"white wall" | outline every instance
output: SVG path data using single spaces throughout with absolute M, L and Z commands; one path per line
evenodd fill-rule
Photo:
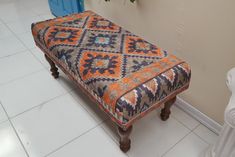
M 181 95 L 182 98 L 213 119 L 220 123 L 223 123 L 223 115 L 226 104 L 227 105 L 230 94 L 225 84 L 227 71 L 231 68 L 235 66 L 235 0 L 138 0 L 134 5 L 128 0 L 109 0 L 112 2 L 106 2 L 103 0 L 85 0 L 86 5 L 86 9 L 92 10 L 136 34 L 141 36 L 152 43 L 171 52 L 183 58 L 188 61 L 192 68 L 192 80 L 190 89 Z

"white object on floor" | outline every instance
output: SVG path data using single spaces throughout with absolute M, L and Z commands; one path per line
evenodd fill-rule
M 234 157 L 235 155 L 235 147 L 234 149 L 235 143 L 235 68 L 234 68 L 228 72 L 227 79 L 227 84 L 232 93 L 232 97 L 231 95 L 230 101 L 225 111 L 225 123 L 221 132 L 218 140 L 206 153 L 205 157 Z

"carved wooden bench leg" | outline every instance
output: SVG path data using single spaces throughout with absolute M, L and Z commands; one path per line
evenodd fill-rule
M 54 62 L 45 54 L 45 57 L 46 59 L 49 63 L 51 67 L 50 71 L 51 71 L 54 78 L 58 78 L 59 76 L 58 68 L 56 67 Z
M 125 130 L 120 127 L 118 127 L 118 133 L 120 137 L 120 143 L 119 141 L 120 145 L 120 149 L 125 153 L 130 149 L 131 145 L 131 140 L 129 138 L 130 135 L 132 130 L 132 126 L 129 127 L 129 128 Z
M 175 103 L 176 99 L 176 96 L 174 97 L 168 101 L 166 102 L 164 107 L 161 111 L 161 115 L 160 115 L 162 120 L 165 121 L 169 118 L 171 111 L 170 110 L 171 106 Z

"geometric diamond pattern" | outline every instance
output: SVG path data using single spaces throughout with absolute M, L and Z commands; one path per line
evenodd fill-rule
M 54 46 L 61 45 L 71 45 L 73 46 L 78 45 L 79 37 L 80 36 L 82 31 L 79 29 L 67 27 L 55 26 L 54 26 L 47 29 L 45 35 L 45 42 L 48 48 L 50 48 Z
M 88 29 L 92 30 L 107 31 L 115 32 L 119 32 L 121 28 L 108 20 L 103 18 L 99 16 L 93 16 L 88 20 L 87 27 Z
M 82 18 L 78 18 L 65 21 L 59 24 L 56 25 L 59 26 L 70 27 L 79 28 L 84 28 L 85 25 L 88 18 L 89 17 L 84 18 L 80 17 Z
M 112 116 L 114 121 L 123 126 L 129 126 L 137 118 L 143 116 L 151 107 L 155 107 L 158 103 L 168 96 L 183 91 L 188 87 L 191 75 L 190 67 L 185 62 L 173 55 L 169 54 L 156 46 L 124 29 L 108 20 L 90 11 L 85 11 L 84 13 L 71 15 L 37 23 L 32 25 L 32 32 L 37 45 L 46 53 L 57 61 L 59 65 L 68 71 L 69 75 L 80 85 L 87 90 L 94 99 L 99 102 L 100 107 L 104 108 L 105 112 Z
M 81 78 L 84 82 L 92 80 L 99 78 L 119 79 L 122 72 L 122 67 L 121 69 L 122 61 L 122 55 L 113 53 L 97 52 L 90 51 L 84 50 L 81 54 L 81 55 L 78 59 L 76 67 L 79 74 Z
M 110 32 L 106 32 L 94 30 L 86 30 L 84 34 L 84 36 L 81 40 L 81 47 L 92 50 L 98 51 L 102 51 L 116 53 L 121 53 L 120 41 L 121 35 L 116 33 Z
M 153 45 L 137 36 L 132 36 L 126 35 L 124 39 L 124 44 L 123 48 L 124 48 L 123 52 L 129 55 L 138 55 L 154 57 L 156 56 L 159 57 L 163 57 L 164 55 L 164 53 L 159 50 L 155 45 Z

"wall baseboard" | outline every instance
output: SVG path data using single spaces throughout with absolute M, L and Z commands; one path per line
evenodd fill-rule
M 176 103 L 175 103 L 177 107 L 178 107 L 193 117 L 201 123 L 207 127 L 212 131 L 218 135 L 219 134 L 221 129 L 222 129 L 222 126 L 220 124 L 213 120 L 209 117 L 203 113 L 201 112 L 197 109 L 182 99 L 178 97 L 177 98 Z

